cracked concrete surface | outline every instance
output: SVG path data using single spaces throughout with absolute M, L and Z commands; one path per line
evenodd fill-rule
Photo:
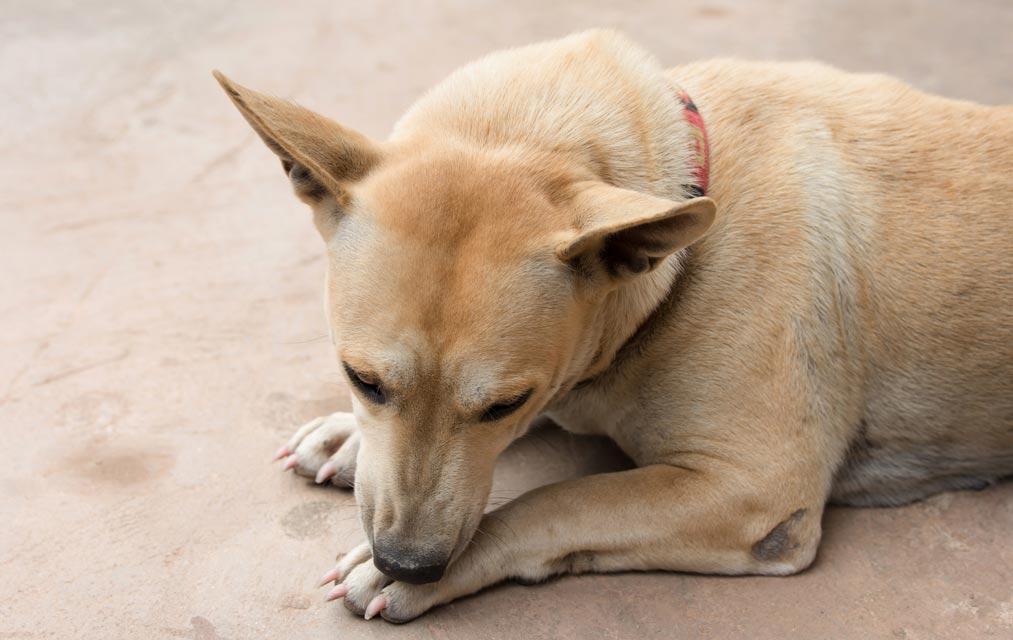
M 1009 2 L 729 1 L 560 2 L 290 3 L 23 2 L 7 1 L 0 24 L 1 159 L 0 179 L 0 416 L 5 460 L 0 475 L 0 638 L 482 638 L 1008 638 L 1013 636 L 1013 488 L 1009 483 L 980 493 L 945 494 L 911 507 L 889 510 L 832 509 L 826 517 L 824 545 L 813 569 L 791 578 L 733 578 L 654 573 L 564 578 L 539 587 L 502 586 L 446 606 L 405 627 L 359 620 L 324 599 L 313 583 L 335 556 L 361 540 L 351 496 L 284 475 L 267 463 L 273 451 L 300 421 L 348 406 L 327 342 L 320 298 L 323 257 L 307 211 L 292 197 L 277 165 L 221 93 L 208 72 L 217 66 L 249 86 L 299 100 L 374 136 L 381 136 L 413 98 L 455 67 L 489 50 L 601 25 L 621 27 L 670 63 L 717 55 L 787 59 L 818 58 L 852 70 L 882 70 L 944 95 L 993 103 L 1013 100 L 1013 6 Z M 543 431 L 508 452 L 499 469 L 495 499 L 503 501 L 527 486 L 618 464 L 606 444 Z

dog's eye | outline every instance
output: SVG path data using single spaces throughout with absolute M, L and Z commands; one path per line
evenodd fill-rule
M 378 381 L 365 374 L 361 374 L 352 368 L 346 363 L 342 362 L 346 374 L 352 383 L 367 399 L 376 404 L 380 405 L 385 404 L 387 399 L 385 391 Z
M 506 402 L 498 403 L 492 405 L 487 408 L 480 417 L 480 421 L 485 422 L 495 421 L 505 417 L 513 413 L 523 406 L 532 394 L 532 390 L 530 389 L 519 396 Z

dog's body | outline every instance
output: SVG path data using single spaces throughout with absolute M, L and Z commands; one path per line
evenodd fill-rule
M 817 551 L 823 507 L 831 499 L 854 504 L 899 504 L 946 489 L 979 488 L 1013 472 L 1013 111 L 933 98 L 883 76 L 850 75 L 817 64 L 755 64 L 721 60 L 661 71 L 650 58 L 615 34 L 595 32 L 492 56 L 455 74 L 413 107 L 381 146 L 308 112 L 220 80 L 249 121 L 281 158 L 301 197 L 312 206 L 331 253 L 328 293 L 334 341 L 355 389 L 355 419 L 342 413 L 305 425 L 282 452 L 300 473 L 355 483 L 369 542 L 350 553 L 328 577 L 345 581 L 332 592 L 354 610 L 399 621 L 506 578 L 534 581 L 565 572 L 661 569 L 723 573 L 787 574 L 808 567 Z M 639 468 L 543 487 L 482 518 L 494 459 L 541 412 L 572 432 L 609 435 Z M 692 138 L 673 87 L 686 88 L 706 122 L 711 154 L 708 197 L 688 199 L 684 186 L 693 181 Z
M 897 505 L 946 489 L 974 487 L 1013 472 L 1013 112 L 928 96 L 886 76 L 848 74 L 817 64 L 763 64 L 717 61 L 679 67 L 668 74 L 688 90 L 707 119 L 715 159 L 709 196 L 719 204 L 718 222 L 693 248 L 669 308 L 662 308 L 657 331 L 592 385 L 567 395 L 550 413 L 567 430 L 609 435 L 640 464 L 670 443 L 726 430 L 729 419 L 757 439 L 759 406 L 794 404 L 799 418 L 811 426 L 822 468 L 839 470 L 831 489 L 834 499 L 852 504 Z M 793 444 L 780 455 L 760 454 L 757 465 L 776 465 L 799 458 Z M 781 423 L 767 436 L 779 446 L 786 443 Z

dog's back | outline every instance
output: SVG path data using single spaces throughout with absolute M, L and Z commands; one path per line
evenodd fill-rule
M 747 236 L 769 268 L 752 275 L 757 280 L 779 279 L 791 289 L 806 351 L 818 360 L 820 382 L 836 389 L 827 400 L 846 405 L 856 421 L 853 450 L 836 483 L 835 498 L 856 503 L 900 503 L 938 490 L 980 485 L 1013 471 L 1013 108 L 988 107 L 926 95 L 890 77 L 844 73 L 818 64 L 761 64 L 715 61 L 680 67 L 672 74 L 689 87 L 708 123 L 714 149 L 713 190 L 725 220 L 705 242 L 718 253 L 740 245 L 727 237 Z

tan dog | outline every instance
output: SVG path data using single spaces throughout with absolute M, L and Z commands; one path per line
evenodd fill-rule
M 291 103 L 257 94 L 216 75 L 232 100 L 282 162 L 300 198 L 311 205 L 330 258 L 326 294 L 333 342 L 354 391 L 354 412 L 311 421 L 279 452 L 298 473 L 354 484 L 367 539 L 325 577 L 342 582 L 331 592 L 355 612 L 399 622 L 504 579 L 535 582 L 562 573 L 656 569 L 731 574 L 790 574 L 808 567 L 816 554 L 826 502 L 892 506 L 948 489 L 979 488 L 1013 472 L 1013 111 L 930 97 L 886 76 L 846 74 L 821 65 L 711 61 L 664 71 L 643 51 L 611 32 L 592 32 L 490 56 L 455 73 L 408 110 L 387 142 L 375 142 Z M 573 432 L 610 435 L 639 467 L 543 487 L 483 516 L 496 458 L 541 413 Z M 706 197 L 706 142 L 679 98 L 680 85 L 696 101 L 710 140 L 710 182 Z

